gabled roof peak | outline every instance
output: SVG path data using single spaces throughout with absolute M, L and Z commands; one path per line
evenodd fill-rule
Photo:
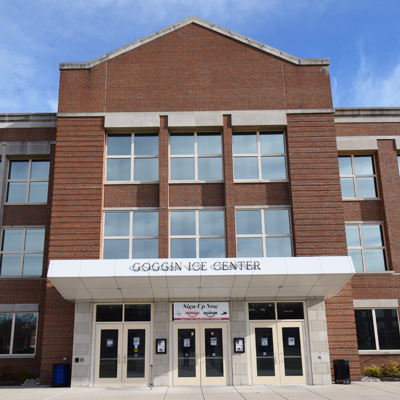
M 60 63 L 60 69 L 88 69 L 93 67 L 149 42 L 192 23 L 194 23 L 246 44 L 265 52 L 290 62 L 297 65 L 329 65 L 329 58 L 299 58 L 244 36 L 194 16 L 191 16 L 177 23 L 171 25 L 165 28 L 113 51 L 88 62 L 82 62 Z

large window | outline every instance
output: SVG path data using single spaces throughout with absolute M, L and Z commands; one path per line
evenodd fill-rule
M 269 208 L 267 209 L 240 209 L 236 210 L 237 255 L 239 257 L 292 257 L 291 229 L 290 218 L 288 209 L 283 209 Z
M 356 325 L 359 350 L 400 350 L 400 339 L 398 317 L 397 309 L 356 309 L 355 312 Z
M 104 240 L 103 259 L 121 259 L 144 258 L 158 258 L 158 211 L 105 211 L 104 232 Z
M 287 180 L 284 136 L 283 132 L 243 132 L 243 133 L 233 133 L 234 177 L 235 180 Z
M 340 156 L 339 159 L 340 179 L 343 198 L 377 198 L 376 183 L 376 177 L 373 160 L 373 156 L 360 156 L 351 155 L 347 156 Z
M 139 182 L 149 182 L 158 181 L 158 136 L 155 134 L 136 134 L 107 135 L 107 162 L 106 181 L 113 182 L 128 182 L 132 181 Z
M 380 224 L 354 223 L 356 224 L 348 223 L 346 226 L 346 233 L 348 253 L 352 258 L 356 271 L 386 271 L 385 250 L 383 239 L 382 225 Z
M 43 255 L 45 231 L 44 229 L 3 229 L 2 234 L 1 259 L 1 265 L 0 276 L 13 276 L 24 275 L 28 276 L 41 275 L 43 266 Z
M 183 134 L 170 134 L 170 179 L 180 181 L 219 181 L 223 180 L 222 151 L 221 133 L 187 133 Z
M 34 354 L 36 345 L 37 313 L 0 313 L 0 356 L 11 355 L 15 355 Z
M 49 170 L 50 162 L 45 160 L 12 160 L 10 163 L 10 167 L 8 185 L 7 202 L 18 203 L 47 203 L 48 191 Z
M 225 257 L 226 253 L 225 246 L 224 211 L 220 210 L 192 210 L 188 211 L 170 211 L 170 256 L 173 258 L 199 258 L 197 257 L 212 258 Z

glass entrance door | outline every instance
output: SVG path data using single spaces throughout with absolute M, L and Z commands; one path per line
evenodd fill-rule
M 122 348 L 121 337 L 121 325 L 114 324 L 110 324 L 103 328 L 97 325 L 97 337 L 96 356 L 97 354 L 95 377 L 96 375 L 96 385 L 103 385 L 112 386 L 121 384 L 121 368 L 120 368 Z
M 96 349 L 95 385 L 100 386 L 142 386 L 148 384 L 149 355 L 150 351 L 148 336 L 149 330 L 148 324 L 97 324 L 96 329 L 96 338 L 97 342 Z
M 256 384 L 282 384 L 291 383 L 295 384 L 306 383 L 306 377 L 304 357 L 303 338 L 303 330 L 301 322 L 273 322 L 269 323 L 251 323 L 251 337 L 253 368 L 253 382 Z
M 226 344 L 226 324 L 174 324 L 174 385 L 227 385 Z

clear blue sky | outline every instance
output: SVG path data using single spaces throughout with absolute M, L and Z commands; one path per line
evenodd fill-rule
M 400 107 L 400 0 L 56 0 L 0 0 L 0 113 L 37 112 L 56 112 L 59 80 L 59 63 L 91 60 L 193 15 L 301 58 L 329 58 L 334 107 Z

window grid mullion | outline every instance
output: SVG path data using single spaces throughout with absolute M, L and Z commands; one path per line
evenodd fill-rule
M 196 231 L 195 236 L 196 234 L 196 257 L 199 258 L 200 254 L 200 248 L 199 250 L 200 244 L 200 236 L 199 217 L 199 210 L 195 210 L 195 219 Z
M 197 132 L 194 132 L 194 159 L 195 177 L 196 182 L 198 179 L 198 149 L 197 136 Z
M 265 210 L 263 209 L 261 209 L 260 217 L 261 219 L 261 232 L 262 240 L 263 256 L 266 257 L 267 257 L 266 245 L 266 241 L 265 224 Z
M 354 192 L 355 198 L 358 198 L 358 191 L 356 177 L 355 164 L 354 155 L 351 155 L 351 161 L 352 177 L 351 177 L 353 181 Z
M 31 177 L 32 160 L 29 160 L 28 169 L 27 184 L 26 193 L 26 197 L 25 202 L 29 202 L 30 185 Z
M 257 159 L 258 175 L 258 179 L 261 180 L 262 178 L 262 174 L 261 155 L 261 148 L 259 131 L 257 131 L 256 134 L 257 152 Z
M 133 257 L 133 211 L 130 211 L 129 214 L 129 256 L 131 260 Z
M 363 270 L 366 271 L 366 267 L 365 252 L 364 244 L 363 240 L 362 225 L 360 224 L 358 224 L 358 227 L 360 239 L 361 250 L 362 258 Z
M 376 345 L 376 350 L 380 350 L 380 345 L 379 341 L 378 330 L 376 318 L 376 314 L 375 309 L 372 309 L 372 315 L 373 321 L 374 333 Z
M 134 172 L 135 174 L 134 167 L 134 150 L 135 152 L 134 143 L 134 133 L 132 133 L 131 136 L 131 153 L 130 157 L 131 165 L 131 182 L 134 181 Z
M 12 355 L 13 353 L 14 336 L 15 334 L 15 325 L 16 313 L 12 313 L 12 320 L 11 329 L 10 340 L 10 344 L 9 355 Z
M 21 247 L 21 252 L 20 269 L 20 275 L 23 275 L 23 271 L 24 259 L 25 254 L 26 238 L 26 229 L 23 229 L 23 234 Z

